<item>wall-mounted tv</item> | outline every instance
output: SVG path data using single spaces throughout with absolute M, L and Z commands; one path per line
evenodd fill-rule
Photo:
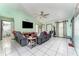
M 33 28 L 33 23 L 32 22 L 22 21 L 22 28 Z

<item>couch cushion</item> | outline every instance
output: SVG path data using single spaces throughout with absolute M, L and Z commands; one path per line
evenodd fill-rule
M 44 34 L 47 38 L 48 34 L 46 31 L 45 32 L 44 30 Z

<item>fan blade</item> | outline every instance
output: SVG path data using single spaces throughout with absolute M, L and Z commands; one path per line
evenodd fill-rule
M 43 15 L 44 13 L 42 10 L 40 15 Z
M 44 14 L 44 16 L 50 15 L 48 14 Z

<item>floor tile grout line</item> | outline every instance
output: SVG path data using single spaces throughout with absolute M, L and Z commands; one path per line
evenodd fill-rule
M 67 56 L 68 56 L 68 41 L 67 41 Z M 72 48 L 73 48 L 76 54 L 78 56 L 76 52 L 75 47 Z M 69 39 L 68 39 L 69 40 Z
M 68 41 L 66 39 L 67 43 L 67 57 L 68 55 Z M 76 56 L 78 56 L 77 51 L 76 52 L 75 47 L 73 47 L 74 50 L 76 54 Z
M 58 47 L 56 51 L 55 55 L 55 57 L 58 51 L 59 47 L 59 46 Z
M 77 49 L 76 51 L 75 43 L 73 43 L 74 45 L 74 49 L 76 53 L 77 57 L 78 56 Z
M 60 40 L 60 42 L 61 42 L 61 41 Z M 54 44 L 54 43 L 53 42 L 53 44 Z M 51 46 L 50 45 L 50 47 L 51 47 Z
M 44 54 L 49 55 L 47 53 L 43 52 Z M 41 53 L 40 49 L 39 50 Z
M 30 52 L 29 50 L 28 51 Z M 41 50 L 39 49 L 39 50 Z M 26 47 L 25 47 L 26 48 Z M 46 48 L 46 47 L 45 48 Z M 41 52 L 41 51 L 40 51 Z M 33 53 L 32 54 L 33 54 Z
M 28 50 L 28 51 L 32 53 L 33 56 L 35 54 L 33 53 L 32 52 Z M 38 50 L 41 52 L 39 48 Z M 25 46 L 25 48 L 26 48 L 26 47 Z M 44 52 L 43 51 L 43 53 L 44 53 Z
M 60 46 L 58 46 L 55 56 L 57 55 L 58 51 Z M 60 44 L 63 44 L 61 42 L 60 40 Z
M 25 49 L 27 49 L 33 56 L 34 54 L 25 47 Z M 28 46 L 28 48 L 29 48 L 29 47 Z
M 75 52 L 77 56 L 78 56 L 75 46 L 74 48 Z
M 67 40 L 69 39 L 66 39 L 67 51 L 67 57 L 68 55 L 68 44 Z
M 55 41 L 53 44 L 53 46 L 55 42 L 56 43 Z M 55 40 L 55 39 L 54 38 L 54 40 Z M 51 46 L 50 45 L 50 47 L 51 47 Z
M 34 53 L 32 53 L 32 52 L 28 50 L 30 52 L 34 55 Z M 41 53 L 40 49 L 36 48 L 40 51 Z M 48 55 L 47 53 L 43 52 L 44 53 Z M 45 46 L 44 48 L 46 48 Z M 25 46 L 25 48 L 26 48 L 26 47 Z M 47 47 L 47 49 L 48 49 L 48 48 Z
M 16 47 L 14 46 L 15 49 L 19 56 L 21 56 L 21 55 Z
M 56 49 L 56 55 L 55 56 L 57 55 L 58 51 L 62 45 L 63 44 L 65 43 L 66 44 L 66 48 L 67 48 L 67 56 L 68 56 L 68 39 L 65 39 L 64 40 L 62 38 L 60 40 L 57 40 L 55 39 L 55 41 L 53 43 L 51 43 L 51 45 L 47 48 L 47 46 L 46 47 L 44 46 L 44 48 L 46 48 L 47 49 L 47 52 L 53 44 L 54 45 L 55 42 L 57 42 L 59 44 L 60 43 L 60 46 L 57 45 L 59 47 Z M 21 54 L 20 51 L 19 52 L 17 46 L 20 46 L 18 44 L 15 46 L 15 42 L 12 47 L 16 48 L 13 51 L 17 52 L 17 53 L 20 57 L 21 55 L 18 54 Z M 28 49 L 27 49 L 27 47 L 24 47 L 25 49 L 27 49 L 27 50 L 24 50 L 24 51 L 27 51 L 28 50 L 30 54 L 31 53 L 33 55 L 35 54 Z M 42 52 L 43 51 L 37 48 L 36 46 L 36 49 L 38 49 L 38 52 Z M 75 51 L 75 48 L 72 49 L 77 53 L 77 51 Z M 43 52 L 44 53 L 46 54 L 46 52 Z M 6 55 L 7 56 L 8 54 Z M 47 54 L 49 56 L 48 54 Z M 58 38 L 57 38 L 58 39 Z M 13 43 L 13 42 L 12 42 Z M 64 43 L 63 42 L 64 42 Z M 65 42 L 66 42 L 66 43 Z M 2 46 L 2 45 L 1 45 Z M 43 46 L 42 46 L 43 47 Z M 35 47 L 34 47 L 35 48 Z M 77 54 L 76 54 L 77 55 Z M 52 56 L 52 55 L 51 56 Z
M 48 47 L 46 52 L 44 52 L 42 52 L 48 55 L 49 54 L 45 53 L 47 52 L 49 48 Z M 41 53 L 40 49 L 39 50 Z

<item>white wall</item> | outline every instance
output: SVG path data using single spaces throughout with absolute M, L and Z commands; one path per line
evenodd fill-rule
M 75 48 L 77 52 L 78 56 L 79 54 L 79 15 L 75 18 L 74 23 L 74 42 Z

